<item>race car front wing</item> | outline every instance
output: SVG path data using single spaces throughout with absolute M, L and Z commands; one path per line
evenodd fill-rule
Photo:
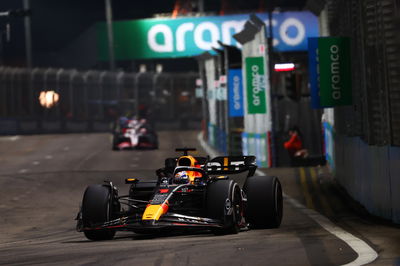
M 95 224 L 89 227 L 84 227 L 80 217 L 77 218 L 78 222 L 76 230 L 79 232 L 90 230 L 115 229 L 120 230 L 150 229 L 159 229 L 169 227 L 176 227 L 197 228 L 201 227 L 206 228 L 221 228 L 223 223 L 219 220 L 201 217 L 190 216 L 179 214 L 173 213 L 169 213 L 162 216 L 158 221 L 152 220 L 143 220 L 138 216 L 126 216 L 106 222 L 99 224 Z

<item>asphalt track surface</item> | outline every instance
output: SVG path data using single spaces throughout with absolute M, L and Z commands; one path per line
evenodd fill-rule
M 162 167 L 165 158 L 178 155 L 174 152 L 175 147 L 194 146 L 199 149 L 199 155 L 205 155 L 197 139 L 198 132 L 187 131 L 159 132 L 160 149 L 153 151 L 112 151 L 109 134 L 79 134 L 0 137 L 0 265 L 212 265 L 341 265 L 353 262 L 366 254 L 359 254 L 347 243 L 324 228 L 304 210 L 313 210 L 338 228 L 355 236 L 377 253 L 378 257 L 370 265 L 400 265 L 400 227 L 370 216 L 356 203 L 347 198 L 324 168 L 294 168 L 262 169 L 268 174 L 279 176 L 287 196 L 284 201 L 284 215 L 281 227 L 277 229 L 254 230 L 244 231 L 235 235 L 215 236 L 208 232 L 171 232 L 166 234 L 145 236 L 127 232 L 118 232 L 114 240 L 97 242 L 88 241 L 82 233 L 75 232 L 75 219 L 84 190 L 88 184 L 102 183 L 107 178 L 120 187 L 120 194 L 126 194 L 128 186 L 123 184 L 126 177 L 139 177 L 145 179 L 153 179 L 155 169 Z M 244 176 L 234 176 L 239 184 L 243 184 Z

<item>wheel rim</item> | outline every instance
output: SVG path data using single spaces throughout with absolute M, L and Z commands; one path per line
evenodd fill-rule
M 234 219 L 233 223 L 234 222 L 236 226 L 240 225 L 242 218 L 242 209 L 243 211 L 242 204 L 240 194 L 240 190 L 235 187 L 233 195 L 233 200 L 232 205 L 234 209 L 233 212 Z

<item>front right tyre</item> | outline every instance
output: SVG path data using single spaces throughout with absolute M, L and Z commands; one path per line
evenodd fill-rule
M 83 227 L 91 227 L 96 224 L 100 224 L 110 220 L 112 216 L 113 210 L 112 198 L 111 191 L 111 187 L 104 185 L 89 185 L 85 191 L 82 203 L 82 217 Z M 108 240 L 113 239 L 115 234 L 115 230 L 109 229 L 102 229 L 100 230 L 84 230 L 85 236 L 90 240 L 96 241 L 103 240 Z

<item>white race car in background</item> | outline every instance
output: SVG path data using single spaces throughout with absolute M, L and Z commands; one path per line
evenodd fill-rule
M 113 134 L 113 144 L 112 146 L 113 150 L 117 150 L 139 148 L 158 149 L 158 139 L 157 135 L 153 129 L 148 122 L 144 119 L 136 120 L 138 119 L 129 119 L 121 117 L 115 127 Z

